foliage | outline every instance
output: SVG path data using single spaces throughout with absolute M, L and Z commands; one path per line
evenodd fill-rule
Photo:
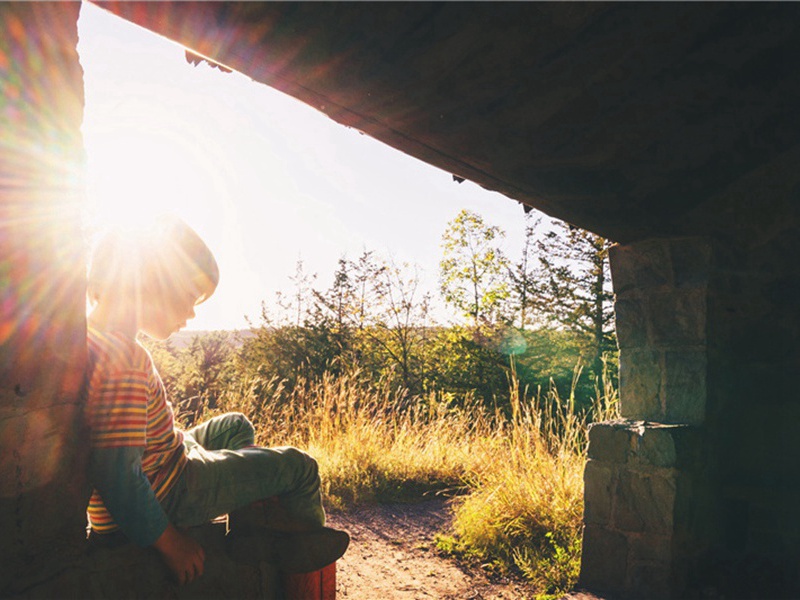
M 541 303 L 548 306 L 552 320 L 585 337 L 588 356 L 587 364 L 595 377 L 599 378 L 602 368 L 602 356 L 615 350 L 615 340 L 608 256 L 609 241 L 602 237 L 559 221 L 551 221 L 552 229 L 539 238 L 540 284 Z
M 591 420 L 616 418 L 616 393 L 607 381 L 590 412 L 577 414 L 552 388 L 543 395 L 529 398 L 518 393 L 519 386 L 512 385 L 512 414 L 507 418 L 496 416 L 497 426 L 492 432 L 501 448 L 498 454 L 484 456 L 470 472 L 470 493 L 462 497 L 455 506 L 453 532 L 439 537 L 440 548 L 448 552 L 489 565 L 501 573 L 517 570 L 534 583 L 543 595 L 563 594 L 575 585 L 579 569 L 582 525 L 583 471 L 587 441 L 587 425 Z
M 214 408 L 219 397 L 236 376 L 237 368 L 236 343 L 231 332 L 217 331 L 194 335 L 185 346 L 179 347 L 170 340 L 161 342 L 146 338 L 141 339 L 151 353 L 166 387 L 169 396 L 177 405 L 179 414 L 189 422 L 193 421 L 202 404 Z
M 241 378 L 231 381 L 213 409 L 205 407 L 199 418 L 237 409 L 249 415 L 257 428 L 257 442 L 266 445 L 292 445 L 306 449 L 319 461 L 327 506 L 341 508 L 364 502 L 413 501 L 432 494 L 450 496 L 454 512 L 453 530 L 441 533 L 438 546 L 467 560 L 476 560 L 500 573 L 517 572 L 531 580 L 543 594 L 567 591 L 575 583 L 580 553 L 582 498 L 582 477 L 586 444 L 586 424 L 593 419 L 614 417 L 615 394 L 610 385 L 602 390 L 591 412 L 578 413 L 552 389 L 538 396 L 523 395 L 512 371 L 509 384 L 510 412 L 487 407 L 470 395 L 460 398 L 450 393 L 434 392 L 414 397 L 382 380 L 373 380 L 357 369 L 337 375 L 326 373 L 319 379 L 301 379 L 290 389 L 277 379 Z
M 184 425 L 229 409 L 247 413 L 257 426 L 259 444 L 291 444 L 308 450 L 320 463 L 328 505 L 342 507 L 358 502 L 412 500 L 432 493 L 453 496 L 454 530 L 442 534 L 438 545 L 443 549 L 501 572 L 518 572 L 534 582 L 545 598 L 570 589 L 577 576 L 581 540 L 582 480 L 588 422 L 614 417 L 616 364 L 607 269 L 607 240 L 560 225 L 543 232 L 541 221 L 529 220 L 520 261 L 510 262 L 499 245 L 504 233 L 475 214 L 462 210 L 444 233 L 440 280 L 444 300 L 464 315 L 466 321 L 442 327 L 429 319 L 430 297 L 421 293 L 418 269 L 393 263 L 365 250 L 355 261 L 341 256 L 329 287 L 325 288 L 298 261 L 291 294 L 278 295 L 273 305 L 262 304 L 261 322 L 242 341 L 218 332 L 195 337 L 186 344 L 147 342 L 172 398 L 178 401 Z
M 479 214 L 463 209 L 448 226 L 442 237 L 443 255 L 440 264 L 440 288 L 445 302 L 454 306 L 470 319 L 473 326 L 493 323 L 504 317 L 505 303 L 509 293 L 505 277 L 508 261 L 497 244 L 505 234 L 499 227 L 486 224 Z

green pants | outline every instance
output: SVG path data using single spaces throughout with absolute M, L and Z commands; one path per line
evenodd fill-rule
M 186 432 L 185 439 L 188 463 L 178 482 L 161 504 L 173 524 L 179 526 L 191 526 L 198 525 L 262 499 L 276 496 L 290 516 L 312 526 L 322 526 L 326 522 L 320 495 L 320 480 L 316 461 L 306 453 L 292 447 L 267 448 L 254 446 L 254 429 L 249 420 L 241 413 L 228 413 L 212 419 Z

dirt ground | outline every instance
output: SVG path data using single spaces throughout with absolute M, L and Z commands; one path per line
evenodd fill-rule
M 478 567 L 466 568 L 436 550 L 434 535 L 446 528 L 450 518 L 445 500 L 437 499 L 415 504 L 397 504 L 362 507 L 345 513 L 334 513 L 329 515 L 330 526 L 348 530 L 351 535 L 351 544 L 346 554 L 337 564 L 337 598 L 349 600 L 514 600 L 534 597 L 533 591 L 522 582 L 509 580 L 493 581 Z

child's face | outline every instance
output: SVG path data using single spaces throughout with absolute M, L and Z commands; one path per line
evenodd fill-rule
M 182 286 L 171 287 L 169 289 L 154 293 L 144 300 L 146 304 L 139 328 L 149 336 L 155 339 L 164 340 L 186 326 L 188 320 L 195 316 L 195 304 L 200 295 L 197 290 Z

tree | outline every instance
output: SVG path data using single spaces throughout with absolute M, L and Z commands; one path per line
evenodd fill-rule
M 373 339 L 400 370 L 403 386 L 413 392 L 423 391 L 425 374 L 416 370 L 424 371 L 423 355 L 429 327 L 428 319 L 430 304 L 430 294 L 419 294 L 420 281 L 417 267 L 411 268 L 408 264 L 398 265 L 392 262 L 380 270 L 378 278 L 373 282 L 378 300 Z
M 298 259 L 295 268 L 295 275 L 288 277 L 294 287 L 292 295 L 285 295 L 280 291 L 276 293 L 276 303 L 283 310 L 284 315 L 282 320 L 297 327 L 301 326 L 306 318 L 311 304 L 312 286 L 317 277 L 316 273 L 311 274 L 306 272 L 302 259 Z
M 507 282 L 505 278 L 508 268 L 508 261 L 497 244 L 506 234 L 500 228 L 486 224 L 480 215 L 464 209 L 448 225 L 442 237 L 443 258 L 440 262 L 440 288 L 445 302 L 454 306 L 472 321 L 473 325 L 491 324 L 504 317 L 505 301 L 509 295 Z
M 602 373 L 604 353 L 615 350 L 615 341 L 611 285 L 608 258 L 609 241 L 600 236 L 559 221 L 552 221 L 553 229 L 547 232 L 538 242 L 543 283 L 541 301 L 551 307 L 552 318 L 560 324 L 588 338 L 588 364 L 594 376 L 599 377 Z
M 541 323 L 540 312 L 542 308 L 541 302 L 542 294 L 537 262 L 536 257 L 538 246 L 536 242 L 536 235 L 541 224 L 541 217 L 533 217 L 533 212 L 525 214 L 525 236 L 520 258 L 517 263 L 508 266 L 508 274 L 511 304 L 515 316 L 512 320 L 521 330 L 525 330 L 527 326 Z

